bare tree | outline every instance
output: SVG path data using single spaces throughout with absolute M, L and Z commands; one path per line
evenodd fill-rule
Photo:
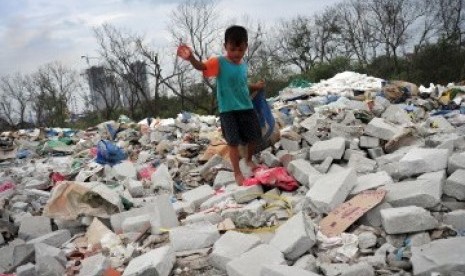
M 79 86 L 78 75 L 76 71 L 72 70 L 57 62 L 43 66 L 33 75 L 33 79 L 35 87 L 32 97 L 32 108 L 37 117 L 37 124 L 44 126 L 63 126 L 69 115 L 68 105 L 70 101 L 71 96 L 80 93 Z
M 189 1 L 185 0 L 178 5 L 171 15 L 171 20 L 168 29 L 175 43 L 183 42 L 187 43 L 192 47 L 193 53 L 197 59 L 204 60 L 221 47 L 219 35 L 220 25 L 218 21 L 219 14 L 217 9 L 216 2 L 212 0 L 193 0 Z M 203 82 L 207 87 L 210 94 L 210 98 L 208 106 L 204 106 L 199 100 L 189 97 L 184 89 L 185 85 L 181 86 L 171 80 L 165 84 L 173 93 L 185 100 L 193 103 L 201 109 L 208 110 L 208 113 L 213 113 L 216 109 L 216 101 L 212 94 L 215 89 L 214 83 L 208 79 L 204 78 Z M 178 79 L 183 82 L 194 82 L 186 79 L 191 77 L 189 71 L 178 72 L 186 69 L 182 64 L 175 62 Z
M 335 8 L 328 8 L 321 14 L 315 16 L 313 25 L 316 33 L 315 36 L 315 50 L 318 56 L 319 62 L 330 61 L 335 57 L 340 55 L 339 46 L 338 40 L 340 40 L 339 33 L 339 29 L 337 23 L 338 16 Z
M 316 45 L 315 46 L 316 33 L 312 27 L 311 22 L 311 18 L 307 17 L 299 16 L 287 21 L 282 21 L 278 27 L 275 41 L 276 45 L 275 58 L 283 65 L 295 65 L 300 71 L 300 73 L 306 73 L 313 67 L 318 59 L 318 54 L 315 49 Z
M 410 33 L 417 19 L 424 15 L 424 10 L 420 8 L 423 3 L 416 0 L 370 0 L 369 7 L 373 18 L 369 21 L 376 34 L 375 39 L 384 46 L 385 54 L 389 57 L 393 58 L 395 64 L 395 68 L 399 71 L 399 65 L 398 60 L 400 53 L 399 48 L 409 44 L 412 34 Z
M 435 20 L 438 25 L 437 26 L 439 34 L 445 38 L 452 41 L 457 42 L 458 45 L 463 45 L 463 37 L 465 33 L 465 0 L 433 0 L 436 13 L 435 14 Z
M 3 93 L 3 102 L 1 108 L 3 112 L 9 123 L 13 123 L 13 118 L 17 117 L 16 118 L 20 125 L 24 124 L 25 120 L 26 109 L 28 108 L 31 97 L 30 91 L 28 88 L 28 77 L 18 73 L 12 76 L 5 76 L 0 79 L 0 88 Z

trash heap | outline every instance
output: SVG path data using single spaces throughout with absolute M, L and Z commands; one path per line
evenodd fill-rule
M 460 106 L 465 87 L 458 85 L 423 87 L 400 81 L 387 81 L 351 72 L 345 72 L 318 84 L 301 82 L 284 89 L 279 97 L 269 100 L 276 122 L 275 131 L 266 148 L 254 156 L 259 168 L 252 173 L 242 160 L 241 167 L 248 178 L 245 186 L 236 185 L 217 117 L 182 113 L 176 118 L 162 120 L 149 118 L 137 123 L 124 116 L 117 121 L 108 121 L 88 130 L 52 129 L 25 130 L 2 134 L 0 141 L 0 275 L 162 275 L 225 275 L 236 276 L 303 275 L 347 276 L 357 275 L 465 275 L 465 118 Z

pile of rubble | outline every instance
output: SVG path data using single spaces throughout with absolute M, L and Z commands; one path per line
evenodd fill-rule
M 288 88 L 271 102 L 280 138 L 254 157 L 261 170 L 253 172 L 241 161 L 241 166 L 245 175 L 252 178 L 267 177 L 265 181 L 249 186 L 236 186 L 217 118 L 184 113 L 173 119 L 147 119 L 136 124 L 126 117 L 83 131 L 67 129 L 36 129 L 2 134 L 0 154 L 0 275 L 163 275 L 225 275 L 236 276 L 327 275 L 465 275 L 465 115 L 441 102 L 448 93 L 450 102 L 461 96 L 461 86 L 428 89 L 401 82 L 390 82 L 350 72 L 345 72 L 319 84 Z M 281 189 L 285 174 L 298 184 L 295 188 Z

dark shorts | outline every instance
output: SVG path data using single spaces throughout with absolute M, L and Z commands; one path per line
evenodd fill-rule
M 222 132 L 225 139 L 228 145 L 234 146 L 247 144 L 253 142 L 260 142 L 262 136 L 260 127 L 258 119 L 254 109 L 249 110 L 230 111 L 228 112 L 220 113 L 220 117 Z

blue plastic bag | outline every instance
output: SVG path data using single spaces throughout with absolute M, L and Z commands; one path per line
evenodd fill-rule
M 257 93 L 257 94 L 252 100 L 254 108 L 256 112 L 260 125 L 262 129 L 266 126 L 266 133 L 262 136 L 263 140 L 263 141 L 267 141 L 270 137 L 274 130 L 275 122 L 272 112 L 266 100 L 265 95 L 263 90 L 262 90 Z
M 111 142 L 106 140 L 100 140 L 97 145 L 97 153 L 96 162 L 103 165 L 108 164 L 112 166 L 119 163 L 124 160 L 127 159 L 127 154 L 119 147 L 115 145 Z

